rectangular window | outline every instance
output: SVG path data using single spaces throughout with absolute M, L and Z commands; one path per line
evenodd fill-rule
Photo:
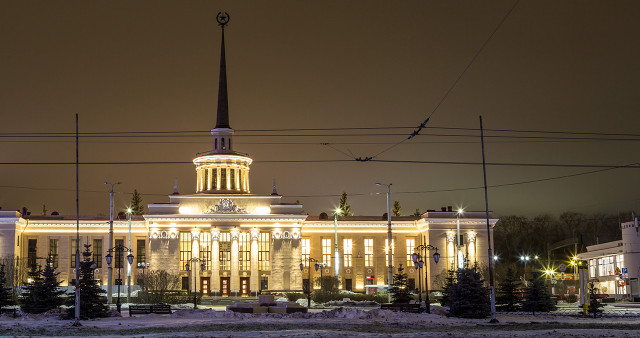
M 406 265 L 407 267 L 415 265 L 414 264 L 412 258 L 412 253 L 413 255 L 416 246 L 415 243 L 415 239 L 413 238 L 408 238 L 410 239 L 406 239 Z M 426 261 L 427 260 L 423 258 L 423 260 L 425 260 Z
M 71 239 L 70 254 L 70 266 L 73 268 L 75 268 L 76 264 L 76 257 L 77 243 L 76 239 Z
M 596 274 L 596 262 L 598 262 L 594 259 L 590 259 L 592 260 L 589 260 L 589 276 L 590 278 L 594 278 L 597 277 Z
M 226 176 L 227 170 L 227 168 L 221 168 L 221 188 L 222 190 L 226 190 L 228 189 L 227 184 Z
M 180 232 L 179 244 L 180 264 L 180 270 L 186 271 L 186 264 L 190 262 L 192 257 L 192 251 L 191 232 Z
M 251 241 L 250 237 L 250 233 L 244 232 L 239 234 L 238 240 L 239 258 L 239 266 L 240 270 L 250 270 L 250 245 Z
M 302 262 L 305 266 L 309 266 L 310 252 L 310 239 L 306 238 L 302 238 L 304 239 L 301 239 L 301 244 Z
M 124 253 L 124 249 L 123 247 L 124 243 L 124 239 L 116 239 L 115 242 L 115 247 L 120 249 L 116 249 L 114 260 L 114 266 L 117 270 L 118 269 L 123 267 Z
M 95 239 L 93 240 L 92 251 L 92 259 L 95 264 L 96 264 L 96 268 L 102 268 L 102 239 Z
M 219 240 L 219 252 L 220 270 L 230 270 L 231 252 L 231 238 L 230 233 L 220 233 Z
M 37 252 L 37 239 L 29 239 L 28 242 L 28 262 L 29 266 L 37 265 L 36 264 Z
M 235 188 L 235 172 L 236 170 L 232 168 L 230 168 L 230 190 L 234 190 Z
M 388 243 L 388 239 L 385 239 L 385 266 L 387 266 L 388 268 L 389 262 Z M 392 239 L 391 251 L 392 257 L 391 255 L 392 263 L 393 265 L 393 260 L 395 256 L 395 239 Z
M 218 169 L 217 167 L 212 169 L 212 189 L 218 189 Z
M 373 239 L 365 239 L 364 241 L 365 255 L 365 266 L 369 267 L 374 265 L 373 264 Z
M 53 267 L 57 269 L 58 267 L 58 239 L 50 239 L 49 252 L 49 256 L 51 260 Z
M 616 268 L 620 269 L 621 270 L 625 267 L 624 262 L 624 255 L 616 255 Z
M 352 267 L 352 239 L 344 239 L 343 242 L 343 249 L 344 263 L 344 267 Z
M 137 253 L 136 257 L 138 265 L 139 266 L 145 265 L 146 263 L 146 243 L 144 239 L 138 239 L 136 243 L 136 249 Z
M 183 276 L 181 279 L 181 286 L 182 290 L 189 290 L 189 277 L 187 276 Z
M 211 239 L 211 233 L 205 232 L 201 232 L 199 236 L 199 258 L 200 260 L 199 265 L 204 264 L 204 270 L 211 270 L 211 264 L 212 266 L 211 257 L 211 245 L 210 247 Z
M 258 252 L 259 270 L 270 270 L 270 237 L 271 239 L 270 233 L 264 232 L 260 234 L 258 245 Z
M 261 276 L 260 279 L 260 284 L 261 290 L 267 290 L 268 288 L 268 277 L 266 276 Z
M 331 266 L 331 254 L 332 250 L 331 243 L 331 239 L 322 239 L 322 262 L 326 264 L 327 268 Z

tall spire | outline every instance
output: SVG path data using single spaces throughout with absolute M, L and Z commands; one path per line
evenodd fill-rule
M 225 24 L 226 26 L 229 21 L 229 17 L 228 13 L 218 12 L 216 19 L 222 29 L 221 52 L 220 63 L 219 86 L 217 116 L 217 120 L 215 128 L 231 128 L 229 122 L 228 99 L 227 89 L 226 66 L 225 52 L 224 33 Z

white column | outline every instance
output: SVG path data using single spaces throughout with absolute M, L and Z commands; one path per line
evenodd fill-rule
M 453 269 L 455 266 L 456 257 L 455 250 L 455 245 L 456 233 L 454 232 L 447 232 L 446 235 L 447 246 L 446 250 L 447 254 L 447 269 Z
M 191 274 L 191 290 L 194 291 L 199 288 L 198 283 L 197 277 L 199 270 L 200 263 L 196 261 L 189 262 L 190 266 Z M 192 258 L 199 258 L 199 238 L 200 230 L 191 230 L 192 240 Z
M 237 291 L 239 297 L 240 284 L 239 286 L 239 248 L 238 244 L 239 230 L 237 229 L 231 229 L 231 262 L 230 267 L 231 271 L 230 286 L 230 291 L 232 292 L 232 296 L 235 296 Z
M 467 249 L 467 253 L 469 262 L 476 262 L 476 233 L 474 232 L 471 232 L 467 233 L 467 243 L 468 241 Z
M 259 291 L 259 280 L 260 276 L 259 273 L 258 250 L 258 243 L 260 232 L 258 229 L 255 228 L 251 230 L 251 259 L 250 268 L 251 272 L 250 279 L 250 289 L 252 293 Z
M 212 246 L 212 271 L 211 292 L 220 292 L 220 272 L 219 249 L 219 238 L 220 234 L 219 230 L 215 229 L 216 230 L 211 230 Z

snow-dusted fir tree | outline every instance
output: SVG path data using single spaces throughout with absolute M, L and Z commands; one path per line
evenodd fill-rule
M 526 293 L 525 300 L 522 305 L 522 310 L 535 314 L 535 312 L 548 312 L 553 311 L 557 308 L 551 297 L 551 295 L 547 288 L 544 284 L 544 280 L 540 278 L 538 273 L 534 273 L 532 278 L 529 282 Z
M 21 308 L 24 312 L 31 313 L 42 313 L 56 308 L 63 304 L 64 300 L 63 297 L 64 291 L 59 288 L 60 282 L 56 279 L 59 274 L 54 267 L 52 258 L 48 256 L 45 266 L 44 271 L 40 266 L 36 267 L 36 263 L 32 264 L 28 275 L 31 280 L 25 287 L 21 299 Z
M 451 270 L 447 270 L 447 274 L 445 280 L 442 291 L 443 295 L 439 303 L 443 306 L 448 306 L 449 304 L 449 297 L 451 290 L 453 286 L 456 282 L 456 271 L 452 269 Z
M 3 263 L 1 266 L 0 264 L 0 309 L 12 304 L 13 303 L 12 299 L 11 288 L 7 287 L 6 284 L 6 278 L 5 267 Z
M 144 213 L 144 206 L 142 202 L 142 198 L 140 194 L 137 191 L 137 189 L 134 189 L 131 199 L 130 206 L 133 215 L 143 215 Z
M 92 260 L 92 252 L 90 249 L 91 245 L 85 243 L 85 251 L 82 253 L 83 259 L 80 263 L 80 277 L 79 281 L 80 287 L 80 319 L 89 319 L 101 317 L 106 317 L 108 308 L 105 303 L 106 301 L 105 292 L 98 284 L 94 277 L 94 263 Z M 75 299 L 70 299 L 67 315 L 68 318 L 74 318 L 75 314 Z
M 401 263 L 398 268 L 398 273 L 394 275 L 393 283 L 391 285 L 389 291 L 393 300 L 392 303 L 409 303 L 413 298 L 409 289 L 408 288 L 408 275 L 405 273 Z
M 490 301 L 488 288 L 484 286 L 484 281 L 476 266 L 471 268 L 464 268 L 456 270 L 456 283 L 452 285 L 448 295 L 449 315 L 456 317 L 467 318 L 485 318 L 490 315 Z
M 596 318 L 598 314 L 603 312 L 603 309 L 604 305 L 598 298 L 598 292 L 599 292 L 598 288 L 596 288 L 594 283 L 590 282 L 588 286 L 589 299 L 590 301 L 588 308 L 588 313 L 593 314 L 594 318 Z
M 517 289 L 518 281 L 512 268 L 508 268 L 505 279 L 500 282 L 498 286 L 498 294 L 496 298 L 497 308 L 498 311 L 512 312 L 520 310 L 521 299 L 517 294 Z

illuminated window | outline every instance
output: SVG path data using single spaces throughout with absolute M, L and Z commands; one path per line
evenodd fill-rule
M 219 242 L 219 252 L 220 270 L 230 270 L 231 252 L 231 236 L 228 232 L 226 233 L 220 233 Z
M 199 236 L 199 254 L 200 264 L 204 264 L 205 270 L 211 270 L 211 249 L 210 245 L 211 239 L 211 234 L 208 232 L 202 232 Z
M 77 243 L 76 239 L 71 239 L 71 249 L 70 258 L 71 266 L 74 267 L 75 267 L 76 263 L 76 257 Z
M 180 262 L 180 270 L 186 271 L 186 264 L 189 263 L 192 257 L 192 251 L 191 232 L 180 232 L 179 246 Z
M 594 259 L 590 259 L 592 260 L 589 260 L 589 276 L 590 278 L 594 278 L 597 277 L 596 274 L 596 262 L 598 262 Z
M 228 189 L 233 190 L 235 189 L 235 174 L 236 170 L 232 168 L 230 168 L 230 188 Z
M 53 268 L 58 268 L 58 239 L 50 239 L 49 254 L 49 256 L 52 262 Z
M 389 263 L 388 246 L 388 239 L 385 239 L 385 264 L 388 268 Z M 392 239 L 392 253 L 391 260 L 392 258 L 392 263 L 393 265 L 393 260 L 395 256 L 395 239 Z
M 302 261 L 304 265 L 305 266 L 309 266 L 310 252 L 310 239 L 306 238 L 308 239 L 301 239 L 301 243 Z
M 625 267 L 624 262 L 624 256 L 622 255 L 616 255 L 616 268 L 619 268 L 620 270 Z
M 413 266 L 414 264 L 412 259 L 412 255 L 416 246 L 415 243 L 415 239 L 411 238 L 410 239 L 406 239 L 406 266 Z
M 250 270 L 250 233 L 245 232 L 239 234 L 238 240 L 239 250 L 239 266 L 240 270 Z
M 258 244 L 258 256 L 259 270 L 270 270 L 270 233 L 266 232 L 262 232 L 264 233 L 260 233 L 260 236 Z
M 95 239 L 93 240 L 92 253 L 92 257 L 93 261 L 96 265 L 96 268 L 102 268 L 102 239 Z
M 218 189 L 218 169 L 217 167 L 212 169 L 212 189 Z
M 344 263 L 344 267 L 352 267 L 352 239 L 344 239 L 343 242 L 343 247 Z
M 326 266 L 331 266 L 331 253 L 332 249 L 331 244 L 331 239 L 322 239 L 322 262 L 326 264 Z
M 365 266 L 373 266 L 373 239 L 365 239 L 364 241 L 365 255 Z
M 227 188 L 227 182 L 226 178 L 227 170 L 226 168 L 221 168 L 221 179 L 220 177 L 221 183 L 221 188 L 222 190 L 226 190 Z

